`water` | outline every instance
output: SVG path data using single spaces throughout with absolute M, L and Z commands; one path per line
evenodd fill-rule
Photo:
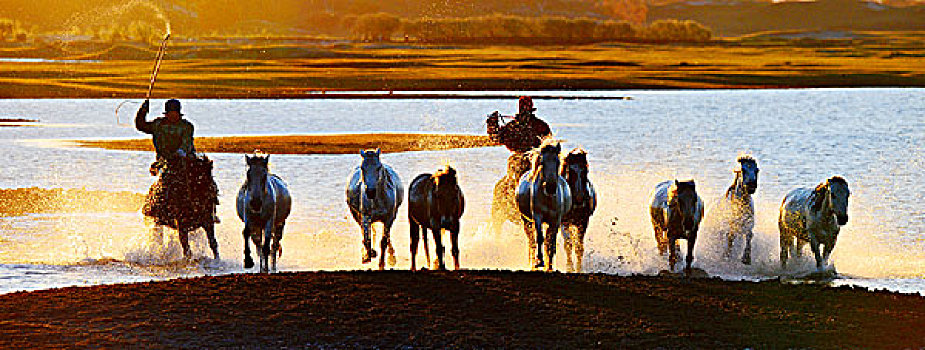
M 657 253 L 648 216 L 647 196 L 656 183 L 671 178 L 694 178 L 710 213 L 710 206 L 732 181 L 735 156 L 744 151 L 753 153 L 761 169 L 757 194 L 753 266 L 723 260 L 715 227 L 703 226 L 695 252 L 694 266 L 726 279 L 798 278 L 815 270 L 809 251 L 786 270 L 780 270 L 778 258 L 777 209 L 785 193 L 797 186 L 813 186 L 833 174 L 845 176 L 852 191 L 849 216 L 830 261 L 840 276 L 831 283 L 925 293 L 925 184 L 919 178 L 925 171 L 925 89 L 824 89 L 820 90 L 543 92 L 537 94 L 632 96 L 632 100 L 537 100 L 538 115 L 547 120 L 566 148 L 581 146 L 590 152 L 591 178 L 601 199 L 586 238 L 586 271 L 620 274 L 656 274 L 668 264 Z M 221 193 L 217 231 L 223 261 L 210 261 L 204 234 L 193 235 L 195 262 L 183 262 L 175 234 L 153 235 L 139 213 L 49 214 L 0 218 L 0 292 L 80 285 L 139 281 L 243 271 L 241 226 L 231 203 L 244 178 L 245 164 L 241 154 L 210 154 Z M 35 119 L 56 127 L 0 128 L 0 152 L 6 155 L 6 166 L 0 168 L 0 187 L 82 188 L 145 193 L 154 179 L 146 174 L 152 153 L 63 148 L 49 139 L 141 137 L 134 129 L 117 126 L 113 112 L 120 100 L 0 100 L 0 117 Z M 483 134 L 484 116 L 496 109 L 511 115 L 517 100 L 456 100 L 184 100 L 184 113 L 196 126 L 198 136 L 362 132 L 444 132 Z M 361 233 L 347 213 L 343 190 L 348 173 L 361 161 L 358 155 L 272 155 L 271 169 L 290 184 L 295 202 L 283 241 L 282 270 L 374 269 L 374 265 L 361 265 Z M 432 172 L 447 161 L 458 169 L 467 204 L 460 241 L 463 268 L 527 268 L 524 232 L 509 224 L 499 236 L 486 229 L 493 185 L 504 173 L 507 150 L 501 147 L 383 155 L 383 161 L 396 168 L 406 185 L 417 173 Z M 404 206 L 392 234 L 400 269 L 409 268 L 408 229 Z M 556 267 L 563 271 L 565 260 L 560 246 Z M 161 112 L 163 100 L 153 101 L 152 115 Z M 122 121 L 131 117 L 133 106 L 124 108 Z

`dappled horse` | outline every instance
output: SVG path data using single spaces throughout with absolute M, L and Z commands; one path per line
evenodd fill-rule
M 702 219 L 704 210 L 703 202 L 696 192 L 695 184 L 693 180 L 681 182 L 677 180 L 663 182 L 658 184 L 652 194 L 650 204 L 650 213 L 659 252 L 662 256 L 669 250 L 669 271 L 673 270 L 677 262 L 679 251 L 677 240 L 684 239 L 688 240 L 685 271 L 690 272 L 693 259 L 694 248 L 700 223 Z
M 442 230 L 449 231 L 452 245 L 451 252 L 453 256 L 455 269 L 459 270 L 459 253 L 458 238 L 460 227 L 460 219 L 464 211 L 465 204 L 463 195 L 458 183 L 455 169 L 449 166 L 445 166 L 433 175 L 425 173 L 416 177 L 409 186 L 409 201 L 408 205 L 411 245 L 411 270 L 416 270 L 416 258 L 419 236 L 424 238 L 424 248 L 429 264 L 430 258 L 427 246 L 427 229 L 432 231 L 436 248 L 437 268 L 441 270 L 445 270 L 444 255 L 444 246 L 442 242 Z
M 252 239 L 260 261 L 260 272 L 265 273 L 276 269 L 276 258 L 282 255 L 281 241 L 286 220 L 291 210 L 291 196 L 285 183 L 278 176 L 269 173 L 268 165 L 269 155 L 264 157 L 257 155 L 253 157 L 245 155 L 246 162 L 248 166 L 246 181 L 239 190 L 236 203 L 237 215 L 244 223 L 243 235 L 244 241 L 245 268 L 251 268 L 254 264 L 250 254 L 248 238 Z
M 388 249 L 389 260 L 390 266 L 395 264 L 394 250 L 390 240 L 390 229 L 396 217 L 404 195 L 402 184 L 398 174 L 390 167 L 380 162 L 381 149 L 366 151 L 360 150 L 363 160 L 361 165 L 354 170 L 348 181 L 346 188 L 347 203 L 352 215 L 363 231 L 364 254 L 362 260 L 364 264 L 370 262 L 377 254 L 371 245 L 372 226 L 373 222 L 382 222 L 384 227 L 380 248 L 383 252 L 379 265 L 380 270 L 384 269 L 385 265 L 386 250 Z
M 780 208 L 779 218 L 780 244 L 781 249 L 780 256 L 782 267 L 786 267 L 787 261 L 791 250 L 796 249 L 797 255 L 801 254 L 802 248 L 808 242 L 815 257 L 817 270 L 821 270 L 833 249 L 841 226 L 845 225 L 848 220 L 847 210 L 850 193 L 847 182 L 842 177 L 834 176 L 819 184 L 814 189 L 804 188 L 798 188 L 791 191 L 785 196 Z M 820 256 L 820 245 L 825 245 L 824 250 Z
M 584 237 L 588 227 L 589 219 L 596 207 L 597 202 L 596 193 L 592 184 L 588 178 L 589 167 L 587 160 L 587 153 L 583 149 L 577 148 L 566 155 L 560 174 L 567 182 L 570 192 L 572 201 L 571 208 L 563 218 L 562 229 L 568 272 L 581 272 L 584 250 Z M 573 268 L 572 255 L 575 255 L 576 263 Z
M 732 254 L 733 245 L 738 237 L 743 237 L 745 245 L 741 260 L 743 264 L 751 264 L 751 257 L 753 230 L 755 224 L 754 207 L 752 196 L 756 191 L 758 184 L 758 175 L 759 171 L 756 160 L 748 154 L 737 157 L 737 166 L 734 171 L 735 177 L 733 184 L 727 190 L 725 196 L 721 199 L 722 203 L 716 208 L 723 208 L 723 221 L 727 244 L 724 256 L 728 259 Z
M 218 203 L 215 195 L 216 191 L 212 175 L 213 163 L 207 156 L 177 156 L 165 159 L 166 165 L 160 172 L 158 179 L 149 191 L 142 211 L 144 215 L 153 219 L 155 224 L 162 227 L 169 227 L 178 231 L 185 259 L 191 259 L 191 252 L 189 242 L 189 234 L 201 227 L 206 233 L 210 248 L 216 260 L 220 259 L 214 228 L 215 223 L 213 214 Z
M 534 154 L 533 159 L 532 169 L 521 177 L 515 196 L 517 205 L 522 217 L 525 232 L 529 241 L 529 254 L 528 259 L 535 262 L 534 268 L 544 268 L 543 249 L 544 242 L 543 227 L 544 222 L 548 227 L 545 236 L 545 247 L 549 262 L 545 266 L 547 271 L 552 271 L 556 246 L 556 240 L 564 215 L 570 211 L 572 201 L 568 185 L 563 177 L 559 175 L 561 145 L 557 141 L 548 140 L 543 142 Z

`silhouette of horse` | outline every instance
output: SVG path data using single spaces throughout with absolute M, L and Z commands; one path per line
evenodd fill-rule
M 674 269 L 679 254 L 678 239 L 688 239 L 685 272 L 690 272 L 693 259 L 693 253 L 699 227 L 703 216 L 704 208 L 702 200 L 696 192 L 694 180 L 681 182 L 675 180 L 662 182 L 657 185 L 651 196 L 650 212 L 656 240 L 658 245 L 659 253 L 663 256 L 670 248 L 669 259 L 669 271 Z
M 379 247 L 383 252 L 378 269 L 383 270 L 385 266 L 386 249 L 388 249 L 389 261 L 390 265 L 395 265 L 394 249 L 391 244 L 390 237 L 390 229 L 396 217 L 404 195 L 404 191 L 398 174 L 388 166 L 380 162 L 381 149 L 360 152 L 364 162 L 354 170 L 347 184 L 346 191 L 347 203 L 352 215 L 363 231 L 363 242 L 365 250 L 362 260 L 364 264 L 369 262 L 378 254 L 371 246 L 372 224 L 376 222 L 383 222 L 384 230 Z
M 455 269 L 459 271 L 459 257 L 458 236 L 460 228 L 460 218 L 463 213 L 465 205 L 463 194 L 457 183 L 456 170 L 449 166 L 445 166 L 433 175 L 425 173 L 416 177 L 409 186 L 409 200 L 408 211 L 410 227 L 411 247 L 411 270 L 416 270 L 416 258 L 419 236 L 423 236 L 424 242 L 424 250 L 427 257 L 427 264 L 431 263 L 427 243 L 427 229 L 431 230 L 434 236 L 438 265 L 438 269 L 444 270 L 444 247 L 442 243 L 442 230 L 449 230 L 452 247 L 451 252 L 453 256 Z
M 507 172 L 494 186 L 491 208 L 491 223 L 490 232 L 498 234 L 505 222 L 511 222 L 517 225 L 522 225 L 521 215 L 515 201 L 515 196 L 516 188 L 521 178 L 531 167 L 530 152 L 526 153 L 515 153 L 510 156 L 507 163 Z
M 546 271 L 552 271 L 556 246 L 556 238 L 565 215 L 570 210 L 572 201 L 568 185 L 559 173 L 561 146 L 557 141 L 547 140 L 538 149 L 533 157 L 532 169 L 521 177 L 515 196 L 516 202 L 522 217 L 525 232 L 529 241 L 529 259 L 533 260 L 535 251 L 535 268 L 541 268 L 546 267 Z M 549 264 L 545 266 L 542 251 L 544 241 L 543 230 L 544 223 L 548 226 L 545 237 L 545 247 L 549 260 Z
M 169 227 L 178 231 L 180 241 L 185 259 L 190 259 L 192 254 L 189 243 L 189 234 L 200 228 L 205 230 L 214 259 L 220 259 L 214 226 L 215 222 L 214 214 L 217 204 L 215 185 L 212 176 L 213 161 L 204 156 L 191 155 L 174 157 L 164 160 L 166 166 L 160 171 L 158 179 L 150 189 L 142 210 L 144 215 L 153 219 L 155 224 L 159 227 Z
M 260 262 L 259 272 L 264 273 L 277 269 L 276 258 L 282 255 L 281 241 L 286 220 L 291 211 L 291 196 L 285 183 L 277 176 L 268 172 L 269 155 L 262 157 L 258 155 L 252 157 L 245 155 L 246 162 L 248 166 L 246 182 L 242 185 L 238 193 L 236 204 L 237 214 L 244 224 L 244 228 L 242 234 L 244 238 L 244 268 L 251 268 L 254 264 L 250 254 L 248 238 L 253 240 Z
M 722 218 L 726 236 L 727 243 L 724 255 L 728 258 L 732 255 L 732 251 L 735 241 L 739 237 L 744 237 L 745 245 L 741 260 L 743 264 L 751 264 L 751 257 L 753 230 L 755 224 L 754 213 L 754 205 L 752 196 L 756 191 L 758 184 L 758 175 L 759 171 L 756 160 L 748 154 L 737 157 L 737 167 L 734 171 L 735 177 L 733 184 L 728 188 L 725 195 L 714 209 L 722 213 Z
M 791 191 L 785 196 L 780 208 L 779 220 L 780 242 L 781 249 L 780 256 L 782 267 L 786 268 L 787 261 L 791 250 L 796 249 L 796 254 L 801 255 L 802 247 L 809 243 L 815 257 L 817 270 L 822 269 L 835 245 L 840 228 L 848 222 L 847 210 L 850 193 L 847 182 L 842 177 L 834 176 L 819 184 L 814 189 L 804 188 L 798 188 Z M 819 245 L 825 245 L 824 250 L 820 256 Z
M 584 251 L 584 237 L 588 227 L 589 219 L 596 207 L 597 202 L 596 193 L 592 184 L 588 179 L 588 173 L 589 169 L 586 151 L 576 148 L 566 155 L 560 174 L 564 177 L 569 187 L 572 200 L 571 209 L 563 218 L 562 229 L 565 251 L 567 259 L 567 272 L 580 272 L 582 268 L 582 263 Z M 573 268 L 572 255 L 576 257 L 576 264 Z

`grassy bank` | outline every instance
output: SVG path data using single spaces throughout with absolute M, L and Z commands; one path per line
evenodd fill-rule
M 925 86 L 925 33 L 857 33 L 847 39 L 782 39 L 778 36 L 756 36 L 698 44 L 607 44 L 580 46 L 460 46 L 400 44 L 332 44 L 240 39 L 210 42 L 176 42 L 170 47 L 154 93 L 156 97 L 205 98 L 298 98 L 314 92 L 333 90 L 494 90 L 670 88 L 675 89 L 839 87 L 878 86 Z M 129 44 L 83 43 L 64 48 L 20 46 L 0 49 L 0 57 L 61 58 L 69 61 L 47 62 L 0 62 L 0 96 L 8 98 L 51 97 L 97 98 L 102 97 L 137 98 L 144 95 L 156 49 Z

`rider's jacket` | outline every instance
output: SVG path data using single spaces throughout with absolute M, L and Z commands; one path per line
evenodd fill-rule
M 499 115 L 496 113 L 489 116 L 487 122 L 487 131 L 491 139 L 504 145 L 512 152 L 522 153 L 539 146 L 544 138 L 551 135 L 551 131 L 547 123 L 538 118 L 532 113 L 526 113 L 518 114 L 515 119 L 507 123 L 503 126 L 499 125 Z

